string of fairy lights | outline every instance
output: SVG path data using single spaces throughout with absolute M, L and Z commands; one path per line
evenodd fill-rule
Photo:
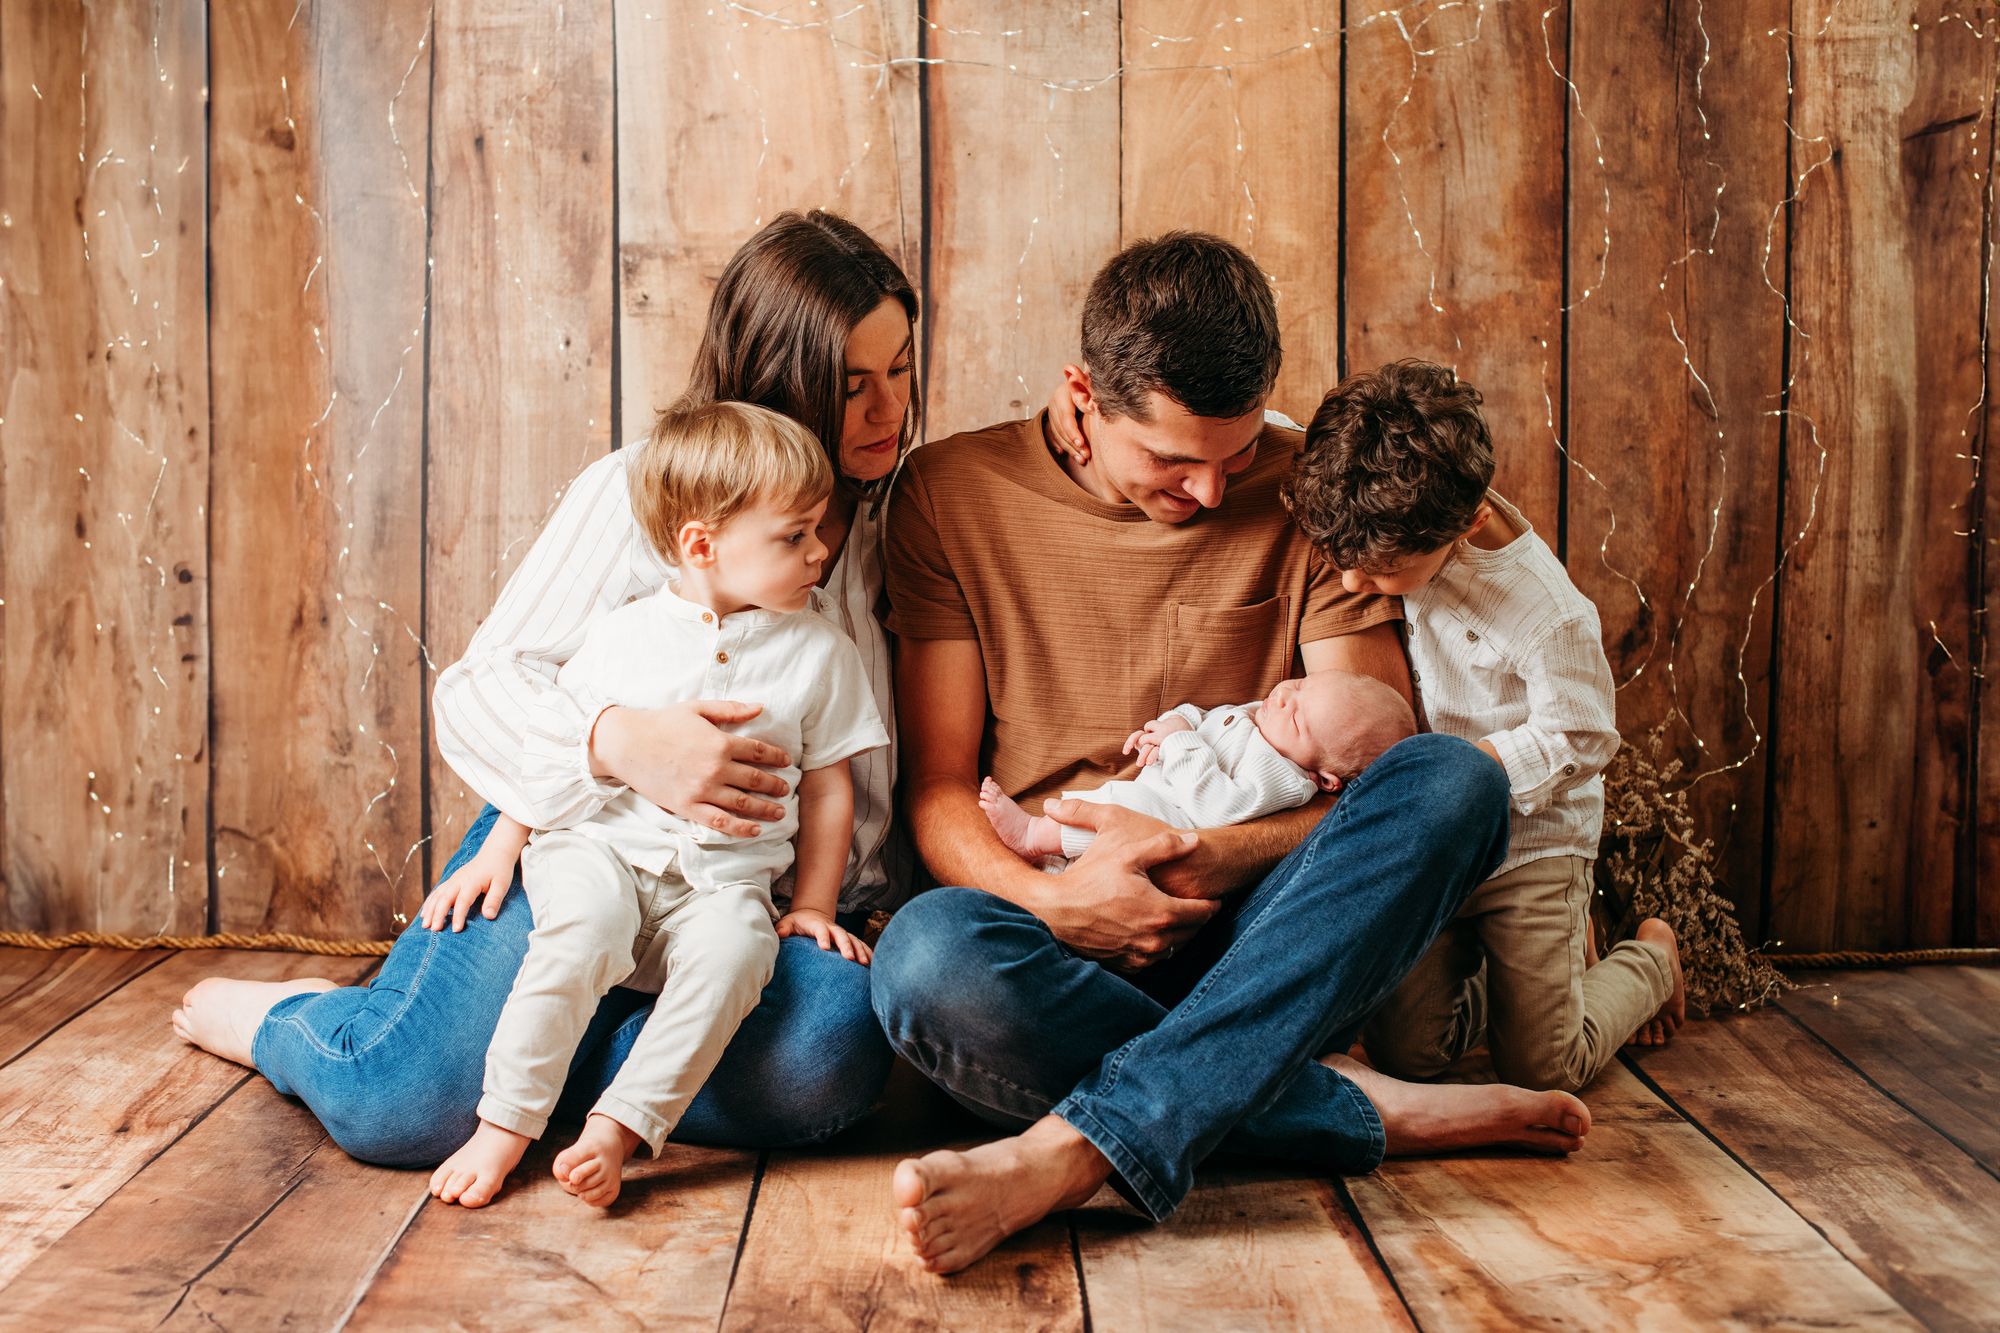
M 1219 103 L 1229 117 L 1233 206 L 1240 207 L 1241 241 L 1256 254 L 1262 209 L 1248 163 L 1251 134 L 1243 118 L 1244 90 L 1260 69 L 1298 58 L 1310 58 L 1315 49 L 1381 32 L 1392 33 L 1408 56 L 1396 85 L 1372 87 L 1368 94 L 1387 106 L 1379 137 L 1411 248 L 1423 273 L 1422 304 L 1439 329 L 1454 358 L 1464 354 L 1467 335 L 1478 336 L 1455 307 L 1435 235 L 1441 220 L 1428 216 L 1411 184 L 1436 167 L 1424 148 L 1427 131 L 1404 120 L 1425 79 L 1449 78 L 1455 62 L 1499 25 L 1537 23 L 1547 73 L 1559 87 L 1569 124 L 1570 194 L 1580 205 L 1565 225 L 1576 230 L 1588 211 L 1596 261 L 1571 274 L 1564 303 L 1537 337 L 1545 430 L 1568 467 L 1597 493 L 1606 518 L 1594 556 L 1611 578 L 1629 589 L 1649 633 L 1645 644 L 1624 663 L 1619 688 L 1628 687 L 1657 665 L 1666 677 L 1671 720 L 1684 727 L 1699 756 L 1691 781 L 1702 782 L 1740 770 L 1754 761 L 1764 745 L 1749 657 L 1765 607 L 1785 566 L 1818 523 L 1830 452 L 1814 419 L 1792 403 L 1792 392 L 1813 356 L 1813 331 L 1803 325 L 1788 295 L 1783 242 L 1787 220 L 1834 156 L 1828 133 L 1806 134 L 1786 115 L 1791 165 L 1783 197 L 1769 201 L 1759 265 L 1766 297 L 1781 314 L 1792 350 L 1778 401 L 1758 404 L 1754 411 L 1718 401 L 1711 368 L 1702 362 L 1696 329 L 1685 326 L 1675 287 L 1690 281 L 1687 272 L 1741 239 L 1725 233 L 1724 201 L 1734 183 L 1715 150 L 1706 89 L 1715 53 L 1707 0 L 1696 0 L 1691 21 L 1696 43 L 1689 106 L 1702 147 L 1698 168 L 1708 178 L 1684 183 L 1691 199 L 1699 190 L 1703 215 L 1687 220 L 1688 244 L 1657 274 L 1658 322 L 1672 340 L 1689 393 L 1712 425 L 1710 493 L 1702 498 L 1702 543 L 1689 572 L 1668 591 L 1648 594 L 1639 544 L 1647 535 L 1620 524 L 1614 490 L 1586 460 L 1597 442 L 1564 439 L 1561 408 L 1563 348 L 1560 320 L 1597 297 L 1608 281 L 1615 242 L 1613 172 L 1606 158 L 1618 150 L 1594 117 L 1590 99 L 1567 71 L 1565 6 L 1552 0 L 1423 0 L 1395 5 L 1379 0 L 1326 0 L 1315 12 L 1297 12 L 1279 20 L 1255 13 L 1223 13 L 1203 30 L 1162 32 L 1110 6 L 1094 17 L 1089 8 L 1031 17 L 1014 6 L 1005 23 L 983 28 L 921 16 L 930 49 L 892 49 L 892 21 L 880 0 L 792 3 L 721 0 L 700 10 L 619 3 L 619 20 L 671 21 L 691 29 L 690 39 L 712 45 L 735 83 L 754 62 L 745 55 L 761 42 L 825 39 L 837 66 L 872 76 L 871 99 L 906 95 L 907 82 L 896 75 L 922 69 L 935 87 L 964 69 L 1017 79 L 1040 91 L 1049 114 L 1041 127 L 1013 126 L 1013 133 L 1038 133 L 1047 159 L 1043 199 L 1063 203 L 1069 167 L 1052 125 L 1059 100 L 1115 90 L 1128 76 L 1172 71 L 1213 74 L 1220 82 Z M 340 610 L 338 632 L 366 648 L 366 666 L 351 687 L 358 697 L 369 693 L 386 633 L 406 635 L 428 674 L 437 670 L 421 630 L 389 600 L 356 586 L 350 535 L 357 531 L 354 488 L 390 404 L 420 383 L 430 297 L 425 296 L 418 307 L 397 313 L 381 336 L 401 340 L 392 382 L 362 388 L 373 402 L 345 414 L 335 411 L 343 396 L 340 354 L 317 324 L 308 321 L 310 339 L 324 367 L 325 401 L 301 405 L 295 435 L 297 464 L 323 510 L 316 527 L 339 535 L 328 592 Z M 149 299 L 145 264 L 171 258 L 180 241 L 162 207 L 158 182 L 164 173 L 186 173 L 191 160 L 162 161 L 158 138 L 126 147 L 108 141 L 93 115 L 91 28 L 99 21 L 99 7 L 85 4 L 81 23 L 78 147 L 85 197 L 96 197 L 102 173 L 132 172 L 130 186 L 107 187 L 107 196 L 142 200 L 111 215 L 108 207 L 80 220 L 83 266 L 98 276 L 83 279 L 85 289 L 104 280 L 105 228 L 123 228 L 118 240 L 129 263 L 113 266 L 113 276 L 124 273 L 125 309 L 135 322 L 109 333 L 106 345 L 137 356 L 154 353 L 169 336 L 158 301 Z M 1784 521 L 1773 563 L 1746 603 L 1730 662 L 1686 661 L 1683 635 L 1701 612 L 1701 594 L 1730 523 L 1728 501 L 1739 464 L 1724 416 L 1786 417 L 1792 458 Z M 98 502 L 118 518 L 127 541 L 119 551 L 97 551 L 87 533 L 78 536 L 94 560 L 128 561 L 135 576 L 167 583 L 167 570 L 146 543 L 155 505 L 172 460 L 163 443 L 134 428 L 114 409 L 103 422 L 89 422 L 77 411 L 78 426 L 107 431 L 106 442 L 141 452 L 149 461 L 150 487 L 143 504 L 121 491 Z M 350 718 L 347 722 L 374 745 L 380 757 L 380 782 L 352 815 L 353 835 L 374 862 L 388 919 L 401 924 L 400 906 L 417 896 L 409 874 L 426 842 L 421 839 L 399 852 L 381 842 L 386 830 L 378 810 L 402 780 L 403 760 L 391 736 L 369 734 L 367 722 Z M 814 189 L 842 189 L 872 151 L 897 151 L 892 132 L 865 135 L 853 160 L 809 164 L 807 179 L 774 181 L 768 196 L 764 184 L 778 155 L 773 126 L 761 111 L 764 100 L 754 88 L 756 157 L 736 168 L 758 181 L 753 215 L 742 218 L 745 235 L 780 207 L 792 205 Z M 406 135 L 402 109 L 409 90 L 427 77 L 426 61 L 436 59 L 435 14 L 416 33 L 394 91 L 379 115 L 379 126 L 400 165 L 400 178 L 392 183 L 401 207 L 412 210 L 412 230 L 428 235 L 432 220 L 426 186 L 417 178 L 429 145 Z M 514 262 L 503 221 L 533 227 L 538 200 L 509 194 L 510 171 L 500 168 L 489 175 L 494 195 L 494 270 L 519 298 L 527 327 L 495 333 L 543 343 L 561 336 L 562 318 L 545 307 L 527 274 Z M 1053 75 L 1008 48 L 1044 25 L 1094 25 L 1113 54 L 1105 69 Z M 1733 677 L 1736 723 L 1751 740 L 1735 754 L 1722 753 L 1691 717 L 1682 675 L 1711 676 L 1719 670 Z M 531 102 L 549 91 L 543 59 L 529 56 L 520 73 L 494 72 L 493 77 L 522 79 L 519 94 L 488 133 L 503 154 L 548 152 Z M 291 200 L 316 240 L 313 255 L 297 283 L 302 310 L 328 298 L 329 206 L 324 179 L 303 177 Z M 1019 244 L 1006 247 L 1015 265 L 1012 295 L 1015 348 L 1026 349 L 1032 340 L 1025 321 L 1037 295 L 1028 276 L 1032 262 L 1058 224 L 1033 208 L 1011 220 Z M 1973 446 L 1987 407 L 1983 382 L 1977 400 L 1967 405 L 1953 458 L 1967 469 L 1966 489 L 1952 511 L 1952 533 L 1962 538 L 1974 537 L 1980 526 L 1966 506 L 1980 494 L 1980 457 Z M 1784 47 L 1787 107 L 1796 91 L 1795 47 L 1825 37 L 1843 17 L 1841 0 L 1833 0 L 1810 32 L 1773 26 L 1761 36 Z M 162 0 L 152 0 L 153 81 L 163 96 L 208 98 L 208 91 L 183 71 L 169 70 L 161 53 Z M 1915 31 L 1959 25 L 1977 41 L 1994 40 L 2000 17 L 1957 10 L 1911 19 Z M 1989 217 L 1994 203 L 1993 183 L 1984 172 L 1981 128 L 1992 101 L 1990 94 L 1966 132 L 1970 161 Z M 159 655 L 172 636 L 143 625 L 132 641 L 147 644 L 146 688 L 172 689 Z M 539 524 L 510 533 L 487 579 L 494 592 Z M 1049 371 L 1021 356 L 1014 364 L 990 368 L 1012 377 L 1027 403 L 1039 402 L 1044 392 L 1027 377 Z M 284 124 L 301 138 L 300 115 L 311 125 L 315 108 L 294 107 L 290 75 L 274 72 Z M 1953 667 L 1978 675 L 1979 663 L 1969 640 L 1954 650 L 1933 620 L 1930 634 Z M 569 20 L 565 6 L 539 12 L 534 28 L 558 41 Z M 118 819 L 112 800 L 98 796 L 96 769 L 88 769 L 90 798 L 110 824 Z M 288 29 L 320 22 L 313 0 L 297 0 Z M 1662 180 L 1660 206 L 1681 209 L 1684 181 Z M 168 854 L 166 893 L 177 893 L 175 856 Z M 23 292 L 8 290 L 11 276 L 0 272 L 0 296 L 23 300 Z M 31 70 L 28 93 L 41 102 L 43 85 Z M 107 484 L 79 465 L 86 488 Z M 973 422 L 931 422 L 932 434 Z M 1981 264 L 1985 296 L 1991 297 L 1990 265 Z M 106 837 L 123 841 L 127 830 L 111 826 Z M 18 219 L 0 212 L 0 228 L 14 227 Z M 219 880 L 230 867 L 218 863 L 212 871 Z M 549 499 L 548 513 L 560 502 L 559 489 Z M 1987 335 L 1982 327 L 1980 347 L 1983 365 Z M 0 609 L 11 590 L 0 585 Z M 896 123 L 885 113 L 875 123 Z M 511 209 L 523 216 L 502 218 Z

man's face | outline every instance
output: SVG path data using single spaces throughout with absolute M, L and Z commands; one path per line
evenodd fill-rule
M 1227 419 L 1196 417 L 1166 395 L 1154 390 L 1147 397 L 1147 419 L 1103 416 L 1088 388 L 1088 373 L 1071 368 L 1077 377 L 1071 381 L 1090 455 L 1087 467 L 1102 498 L 1131 502 L 1157 523 L 1177 524 L 1221 503 L 1228 479 L 1253 465 L 1262 424 L 1262 402 L 1241 416 Z

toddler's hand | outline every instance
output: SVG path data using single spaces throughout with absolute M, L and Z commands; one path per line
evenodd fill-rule
M 421 907 L 418 918 L 424 926 L 434 931 L 442 929 L 449 919 L 454 932 L 462 932 L 473 904 L 483 897 L 482 915 L 489 920 L 497 917 L 513 877 L 513 862 L 477 855 L 431 892 Z
M 872 952 L 865 942 L 845 929 L 823 912 L 807 909 L 792 911 L 781 917 L 776 925 L 776 933 L 782 938 L 797 935 L 813 938 L 823 950 L 839 952 L 842 956 L 865 966 L 871 962 Z

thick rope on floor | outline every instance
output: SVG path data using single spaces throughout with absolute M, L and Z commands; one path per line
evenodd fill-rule
M 0 946 L 54 950 L 81 947 L 121 949 L 171 949 L 176 950 L 221 949 L 280 951 L 340 957 L 381 956 L 389 954 L 393 941 L 324 940 L 293 934 L 255 934 L 227 933 L 198 936 L 153 936 L 141 937 L 85 931 L 54 935 L 26 932 L 0 931 Z
M 1768 961 L 1782 969 L 1823 969 L 1889 967 L 1922 964 L 1966 964 L 2000 966 L 2000 948 L 1930 948 L 1881 952 L 1861 951 L 1840 951 L 1794 954 L 1765 954 Z

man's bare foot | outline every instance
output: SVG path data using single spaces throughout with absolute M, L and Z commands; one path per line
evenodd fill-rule
M 465 1207 L 476 1208 L 491 1202 L 500 1192 L 508 1175 L 518 1166 L 532 1139 L 482 1120 L 470 1140 L 436 1169 L 430 1181 L 430 1193 L 446 1204 L 457 1203 Z
M 622 1169 L 626 1161 L 642 1142 L 641 1137 L 609 1116 L 593 1112 L 587 1118 L 584 1129 L 574 1144 L 557 1155 L 552 1172 L 566 1191 L 592 1206 L 607 1207 L 619 1196 L 622 1180 Z
M 1327 1055 L 1320 1061 L 1355 1082 L 1375 1107 L 1383 1123 L 1389 1156 L 1417 1155 L 1488 1146 L 1513 1146 L 1551 1155 L 1577 1152 L 1590 1126 L 1590 1113 L 1582 1101 L 1562 1091 L 1537 1092 L 1506 1084 L 1459 1085 L 1404 1082 L 1374 1070 L 1344 1055 Z
M 1655 1047 L 1666 1045 L 1686 1019 L 1686 984 L 1675 933 L 1665 921 L 1659 918 L 1648 918 L 1639 925 L 1636 934 L 1638 940 L 1655 944 L 1664 949 L 1669 957 L 1673 981 L 1671 996 L 1651 1018 L 1641 1025 L 1628 1042 L 1628 1046 Z
M 1004 845 L 1019 856 L 1033 860 L 1061 853 L 1061 828 L 1047 817 L 1031 817 L 989 777 L 982 781 L 978 802 Z
M 252 1049 L 255 1034 L 267 1013 L 278 1001 L 292 995 L 335 989 L 339 983 L 323 978 L 302 978 L 278 982 L 263 982 L 213 977 L 197 982 L 184 995 L 171 1020 L 173 1031 L 180 1039 L 227 1060 L 253 1068 Z
M 899 1219 L 925 1269 L 940 1273 L 956 1272 L 979 1260 L 1006 1238 L 1058 1210 L 1081 1206 L 1111 1175 L 1109 1163 L 1091 1143 L 1060 1118 L 1045 1116 L 1019 1135 L 964 1152 L 940 1151 L 898 1163 L 891 1188 Z

